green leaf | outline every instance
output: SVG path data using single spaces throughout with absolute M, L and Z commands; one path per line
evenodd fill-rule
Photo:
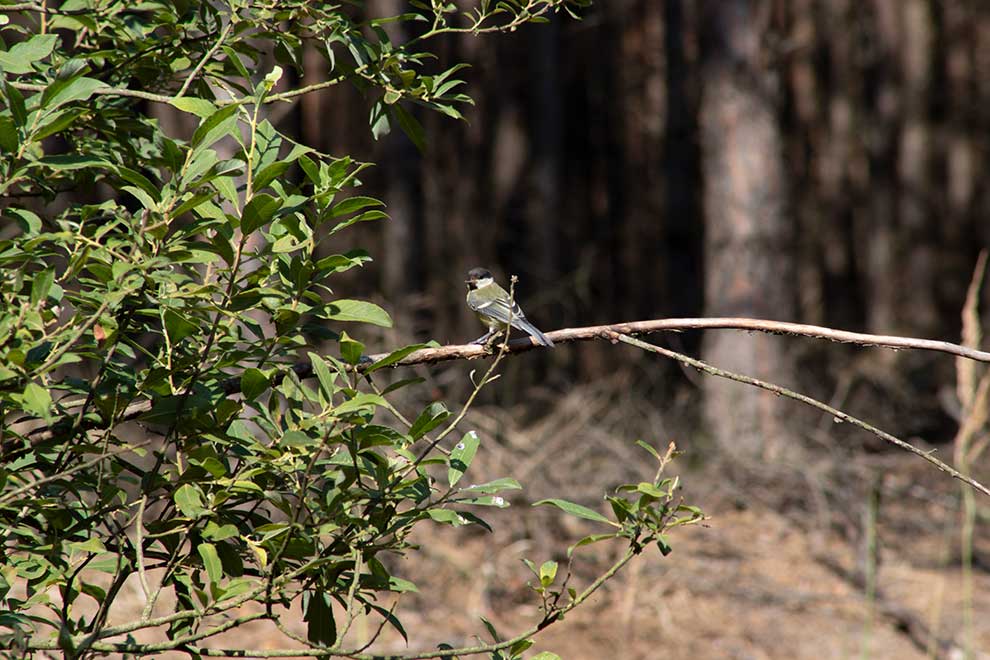
M 21 396 L 21 401 L 26 411 L 42 418 L 49 419 L 53 402 L 48 390 L 31 381 L 26 386 Z
M 367 262 L 371 261 L 371 257 L 363 250 L 353 250 L 343 255 L 339 254 L 331 255 L 323 258 L 316 262 L 317 270 L 330 272 L 334 273 L 347 271 L 355 267 L 361 267 Z
M 307 639 L 312 643 L 324 646 L 330 646 L 335 643 L 337 635 L 336 627 L 332 609 L 328 594 L 319 590 L 319 592 L 306 592 L 303 599 L 305 611 L 303 620 L 307 623 Z
M 611 534 L 597 534 L 586 536 L 568 548 L 566 556 L 571 557 L 573 553 L 577 548 L 599 542 L 600 541 L 615 538 L 619 535 L 611 532 Z
M 209 512 L 204 505 L 203 494 L 196 485 L 190 484 L 184 484 L 175 491 L 173 498 L 177 507 L 183 515 L 189 518 L 197 518 Z
M 458 512 L 451 509 L 431 509 L 426 512 L 431 519 L 437 522 L 448 524 L 456 527 L 470 524 L 468 520 Z
M 491 636 L 496 643 L 501 641 L 496 629 L 492 623 L 486 618 L 482 616 L 481 620 Z
M 239 210 L 240 206 L 236 183 L 233 177 L 229 176 L 220 176 L 212 180 L 212 184 L 215 188 L 234 208 Z
M 346 199 L 334 205 L 330 210 L 329 217 L 339 217 L 368 207 L 377 206 L 384 207 L 384 203 L 376 199 L 365 196 L 355 196 Z
M 475 431 L 470 431 L 464 435 L 459 443 L 452 449 L 449 457 L 448 480 L 450 486 L 454 486 L 458 482 L 469 467 L 475 455 L 480 442 L 479 437 Z
M 207 148 L 226 135 L 231 134 L 237 123 L 236 115 L 238 108 L 238 104 L 230 104 L 216 111 L 203 121 L 196 130 L 191 141 L 191 146 L 197 150 Z
M 85 113 L 84 108 L 71 108 L 73 109 L 57 110 L 50 113 L 38 123 L 34 131 L 29 134 L 32 141 L 39 141 L 51 135 L 61 132 L 67 128 Z
M 339 339 L 341 355 L 345 362 L 352 365 L 356 365 L 360 362 L 365 348 L 364 344 L 348 336 L 347 332 L 342 332 Z
M 417 440 L 431 430 L 439 425 L 450 416 L 450 412 L 442 402 L 433 402 L 426 407 L 420 414 L 411 426 L 409 433 L 413 440 Z
M 389 591 L 402 593 L 403 592 L 419 592 L 418 588 L 413 582 L 390 575 L 388 579 L 388 585 Z
M 256 368 L 248 368 L 242 373 L 240 381 L 241 392 L 245 399 L 249 401 L 253 400 L 269 388 L 269 381 L 263 372 Z
M 402 379 L 391 384 L 382 391 L 382 394 L 388 394 L 404 387 L 414 384 L 423 383 L 425 379 L 421 377 L 414 377 L 412 378 Z
M 144 175 L 132 169 L 124 167 L 118 167 L 116 173 L 123 180 L 136 186 L 147 194 L 154 202 L 150 208 L 154 208 L 161 200 L 160 191 L 161 187 L 150 180 Z
M 254 190 L 260 190 L 265 188 L 275 179 L 282 176 L 292 163 L 285 161 L 278 161 L 263 168 L 259 173 L 255 175 L 253 185 Z
M 224 45 L 222 49 L 227 54 L 227 62 L 231 63 L 242 78 L 250 79 L 251 75 L 241 61 L 241 54 L 229 46 Z
M 500 508 L 507 508 L 511 505 L 506 499 L 498 495 L 483 495 L 485 496 L 465 499 L 458 499 L 457 502 L 463 504 L 468 504 L 478 506 L 490 506 Z
M 307 446 L 315 444 L 320 441 L 316 438 L 312 437 L 301 431 L 297 430 L 292 430 L 284 433 L 280 441 L 282 445 L 291 446 Z
M 357 412 L 364 412 L 373 411 L 377 407 L 386 406 L 387 402 L 379 395 L 367 393 L 360 393 L 352 398 L 334 407 L 333 411 L 334 415 L 339 417 L 347 414 L 351 414 Z
M 163 314 L 165 329 L 168 335 L 169 341 L 174 345 L 187 337 L 194 335 L 198 330 L 198 326 L 182 316 L 172 309 L 168 307 Z
M 637 440 L 635 444 L 641 447 L 647 451 L 652 455 L 659 461 L 662 460 L 660 455 L 657 450 L 647 443 L 641 440 Z
M 0 116 L 0 150 L 9 153 L 15 153 L 19 145 L 19 136 L 12 117 L 4 116 Z
M 326 318 L 336 321 L 362 322 L 384 327 L 392 327 L 392 321 L 387 312 L 377 305 L 366 301 L 342 299 L 327 304 L 325 311 Z
M 560 656 L 552 652 L 546 651 L 538 653 L 529 660 L 561 660 Z
M 690 505 L 681 504 L 677 506 L 676 512 L 686 512 L 691 513 L 695 517 L 704 517 L 704 512 L 699 508 L 701 507 Z
M 427 344 L 413 344 L 394 351 L 382 359 L 377 361 L 363 371 L 367 374 L 375 371 L 379 369 L 396 363 L 416 351 L 427 347 Z
M 265 224 L 271 221 L 275 214 L 283 206 L 283 201 L 275 198 L 266 193 L 258 193 L 246 204 L 242 213 L 241 224 L 242 232 L 247 235 L 255 231 Z
M 425 152 L 426 145 L 425 138 L 425 132 L 422 126 L 417 119 L 400 105 L 392 105 L 392 109 L 401 129 L 421 153 Z
M 619 497 L 610 497 L 612 496 L 606 498 L 610 505 L 618 521 L 621 523 L 625 522 L 630 516 L 634 514 L 633 505 L 626 499 Z
M 363 212 L 335 225 L 330 231 L 331 235 L 341 230 L 358 223 L 388 218 L 387 214 L 379 210 L 369 210 Z
M 618 527 L 618 525 L 601 514 L 587 507 L 561 499 L 553 498 L 538 501 L 532 505 L 535 506 L 550 504 L 557 507 L 565 512 L 578 517 L 598 522 L 604 523 Z
M 193 114 L 204 119 L 211 117 L 217 112 L 217 107 L 211 102 L 203 98 L 189 97 L 175 98 L 169 101 L 170 104 L 181 111 Z
M 33 279 L 32 284 L 30 300 L 32 305 L 36 305 L 47 298 L 48 293 L 54 281 L 55 274 L 54 269 L 47 269 L 36 274 Z
M 648 482 L 639 482 L 636 487 L 636 491 L 655 498 L 663 498 L 666 494 L 654 485 Z
M 333 394 L 336 390 L 336 382 L 337 374 L 329 369 L 323 357 L 310 351 L 308 354 L 314 373 L 317 377 L 324 399 L 328 402 L 332 401 Z
M 389 112 L 388 107 L 383 101 L 379 100 L 374 103 L 371 110 L 370 121 L 372 134 L 375 140 L 377 140 L 390 133 L 391 128 L 389 120 Z
M 8 83 L 4 83 L 4 87 L 12 115 L 15 121 L 18 126 L 24 126 L 27 121 L 27 114 L 25 101 L 23 96 L 18 90 Z
M 508 651 L 511 658 L 515 658 L 533 646 L 534 642 L 532 639 L 523 639 L 518 641 L 509 647 Z
M 185 201 L 173 210 L 171 214 L 172 218 L 179 218 L 184 214 L 197 208 L 206 202 L 212 200 L 214 196 L 213 191 L 208 192 L 204 191 L 191 196 Z
M 211 583 L 218 583 L 223 576 L 222 564 L 218 554 L 216 548 L 213 544 L 204 542 L 198 545 L 197 550 L 203 561 L 208 578 Z
M 238 537 L 240 533 L 236 526 L 232 524 L 227 524 L 220 526 L 211 520 L 207 524 L 202 533 L 203 537 L 215 541 L 221 541 L 230 538 Z
M 47 156 L 37 161 L 37 165 L 58 171 L 68 171 L 82 169 L 92 167 L 100 167 L 109 169 L 113 169 L 113 164 L 103 158 L 97 156 L 78 154 L 66 154 L 62 155 Z
M 142 206 L 150 211 L 157 211 L 159 204 L 155 200 L 155 199 L 142 189 L 136 186 L 122 186 L 121 190 L 128 193 L 133 196 L 140 202 Z
M 474 485 L 461 489 L 461 492 L 468 494 L 492 494 L 500 492 L 504 490 L 513 490 L 522 488 L 521 484 L 513 478 L 501 478 L 488 482 Z
M 29 237 L 33 236 L 40 232 L 43 226 L 41 218 L 35 213 L 27 209 L 15 208 L 8 208 L 3 210 L 3 213 L 14 216 L 25 235 Z
M 58 42 L 58 36 L 54 34 L 38 34 L 23 42 L 14 45 L 6 52 L 0 50 L 0 66 L 7 74 L 25 74 L 33 71 L 32 63 L 48 58 Z
M 41 104 L 48 111 L 70 102 L 86 100 L 98 89 L 107 85 L 103 82 L 92 78 L 82 77 L 77 77 L 65 83 L 58 81 L 50 85 L 43 94 Z
M 669 543 L 668 538 L 664 535 L 660 535 L 657 541 L 657 546 L 663 556 L 669 555 L 672 551 L 672 547 Z
M 558 568 L 558 563 L 555 561 L 546 561 L 541 566 L 539 570 L 539 578 L 541 585 L 545 588 L 550 586 L 553 582 L 556 576 Z

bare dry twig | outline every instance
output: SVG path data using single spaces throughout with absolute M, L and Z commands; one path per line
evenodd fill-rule
M 741 374 L 717 368 L 707 363 L 673 351 L 641 341 L 620 333 L 614 333 L 613 338 L 618 341 L 670 358 L 715 376 L 754 386 L 768 391 L 806 404 L 832 415 L 835 420 L 850 423 L 882 439 L 922 458 L 940 470 L 965 483 L 984 494 L 990 497 L 990 488 L 975 480 L 932 455 L 932 451 L 925 451 L 843 411 L 810 397 L 772 383 Z
M 836 342 L 896 349 L 913 349 L 940 352 L 990 364 L 990 353 L 944 341 L 887 335 L 878 335 L 854 332 L 819 326 L 770 320 L 730 317 L 720 318 L 680 318 L 647 320 L 558 330 L 546 333 L 556 344 L 610 339 L 612 332 L 633 336 L 668 331 L 678 332 L 699 329 L 731 329 L 827 339 Z M 484 357 L 491 355 L 482 347 L 474 345 L 450 345 L 416 351 L 394 365 L 400 366 Z M 527 337 L 509 342 L 508 352 L 515 353 L 538 347 L 534 339 Z M 370 355 L 372 360 L 380 360 L 388 354 Z
M 984 363 L 990 363 L 990 352 L 943 341 L 886 335 L 859 333 L 812 325 L 757 319 L 728 317 L 724 318 L 682 318 L 649 320 L 557 330 L 546 334 L 557 344 L 599 340 L 614 341 L 617 334 L 628 336 L 641 335 L 667 331 L 677 332 L 695 329 L 734 329 L 819 338 L 837 342 L 897 349 L 909 349 L 935 351 Z M 490 357 L 494 357 L 493 352 L 483 346 L 470 344 L 445 346 L 415 351 L 390 367 L 397 367 Z M 11 430 L 29 436 L 33 447 L 49 441 L 61 432 L 54 427 L 43 427 L 32 431 L 18 430 L 15 425 Z M 524 352 L 539 346 L 531 337 L 511 340 L 499 350 L 500 355 Z M 133 420 L 150 411 L 153 404 L 149 399 L 130 404 L 122 414 L 120 421 Z M 293 365 L 292 369 L 300 378 L 312 376 L 310 362 Z M 239 392 L 241 378 L 235 377 L 224 383 L 224 390 L 227 395 Z M 388 352 L 369 356 L 370 360 L 359 366 L 359 371 L 388 356 Z M 21 448 L 12 443 L 2 448 L 2 453 L 16 452 Z

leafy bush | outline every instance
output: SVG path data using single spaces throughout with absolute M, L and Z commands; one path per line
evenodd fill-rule
M 371 127 L 378 136 L 395 123 L 421 146 L 425 136 L 404 101 L 460 117 L 459 65 L 427 74 L 425 42 L 444 33 L 502 31 L 586 4 L 581 0 L 483 2 L 465 17 L 443 3 L 412 2 L 409 14 L 360 20 L 360 7 L 280 0 L 262 5 L 69 0 L 63 3 L 6 5 L 0 16 L 2 86 L 0 120 L 0 232 L 0 412 L 3 416 L 0 480 L 0 644 L 23 651 L 60 649 L 69 657 L 108 652 L 153 653 L 174 648 L 200 655 L 202 640 L 257 619 L 271 620 L 314 654 L 360 656 L 365 649 L 344 647 L 351 623 L 360 611 L 402 631 L 400 617 L 381 598 L 416 588 L 387 569 L 382 557 L 411 549 L 408 536 L 418 523 L 486 526 L 475 506 L 508 506 L 502 492 L 521 487 L 510 478 L 464 487 L 460 482 L 481 444 L 473 431 L 462 435 L 446 407 L 433 403 L 410 422 L 388 401 L 389 389 L 379 390 L 367 376 L 420 348 L 410 345 L 373 362 L 343 324 L 391 325 L 387 311 L 369 302 L 335 297 L 333 276 L 371 261 L 362 249 L 336 255 L 331 248 L 336 235 L 356 223 L 385 219 L 381 201 L 355 194 L 364 162 L 327 155 L 287 138 L 266 117 L 267 107 L 348 80 L 372 96 Z M 658 474 L 653 482 L 628 486 L 610 499 L 616 520 L 560 499 L 546 502 L 613 528 L 578 544 L 622 536 L 630 549 L 610 571 L 581 594 L 556 578 L 556 563 L 533 565 L 546 617 L 534 630 L 480 649 L 515 657 L 529 647 L 528 637 L 575 606 L 650 542 L 667 552 L 666 528 L 699 520 L 701 513 L 676 501 L 676 482 Z M 304 47 L 323 53 L 331 78 L 309 87 L 285 90 L 282 66 L 301 78 Z M 146 602 L 142 613 L 128 623 L 108 625 L 108 615 L 127 580 L 137 580 Z M 198 124 L 191 136 L 168 135 L 144 110 L 148 104 L 168 104 Z M 309 634 L 300 638 L 279 623 L 279 609 L 301 599 Z M 382 25 L 398 20 L 421 32 L 404 43 L 392 43 Z M 137 643 L 131 634 L 142 629 L 161 630 L 159 642 Z M 338 355 L 313 353 L 314 344 L 335 341 Z M 443 440 L 460 435 L 449 451 Z

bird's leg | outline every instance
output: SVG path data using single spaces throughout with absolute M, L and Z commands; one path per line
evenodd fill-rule
M 495 332 L 494 330 L 489 330 L 489 332 L 475 340 L 472 341 L 471 344 L 482 345 L 487 345 L 489 340 Z

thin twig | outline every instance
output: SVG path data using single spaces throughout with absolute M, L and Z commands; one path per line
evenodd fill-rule
M 931 452 L 924 451 L 843 411 L 812 398 L 772 383 L 748 376 L 720 369 L 704 362 L 676 352 L 644 342 L 620 333 L 614 333 L 615 340 L 673 359 L 712 375 L 754 386 L 801 402 L 830 414 L 837 420 L 853 424 L 884 440 L 919 456 L 947 474 L 966 483 L 986 495 L 990 496 L 990 489 L 933 456 Z
M 147 501 L 147 496 L 145 493 L 138 502 L 138 507 L 137 518 L 135 522 L 135 542 L 134 546 L 136 553 L 138 575 L 140 584 L 145 597 L 145 602 L 146 606 L 141 618 L 147 619 L 150 615 L 149 607 L 152 603 L 151 599 L 152 593 L 147 577 L 145 565 L 145 559 L 142 545 L 144 541 L 144 514 Z
M 355 616 L 354 604 L 355 596 L 361 572 L 360 565 L 360 553 L 356 547 L 352 552 L 352 559 L 353 563 L 351 584 L 349 586 L 346 601 L 345 609 L 347 617 L 344 626 L 337 636 L 335 646 L 340 647 L 343 645 L 344 639 L 352 626 Z
M 491 644 L 465 648 L 434 650 L 388 656 L 400 660 L 426 660 L 432 658 L 443 658 L 490 653 L 505 649 L 528 639 L 550 625 L 561 620 L 563 616 L 586 601 L 604 584 L 617 574 L 637 553 L 631 546 L 615 563 L 564 607 L 551 613 L 534 626 L 510 639 Z M 185 651 L 203 656 L 249 658 L 326 657 L 349 657 L 355 660 L 379 660 L 383 657 L 379 654 L 352 653 L 336 648 L 270 649 L 235 649 L 203 648 L 183 644 Z M 159 652 L 175 647 L 175 643 L 144 644 L 126 643 L 93 643 L 89 648 L 94 651 L 141 654 L 147 652 Z M 56 650 L 60 649 L 58 640 L 39 642 L 28 642 L 29 650 Z M 191 611 L 180 613 L 183 618 L 189 618 Z M 170 644 L 169 648 L 163 648 L 164 644 Z
M 212 46 L 203 56 L 189 75 L 176 94 L 174 98 L 178 99 L 184 95 L 196 77 L 213 55 L 220 48 L 232 29 L 234 22 L 231 20 L 226 24 L 215 42 Z
M 669 331 L 677 332 L 695 329 L 732 329 L 821 338 L 836 342 L 896 349 L 924 350 L 944 353 L 990 364 L 990 353 L 943 341 L 886 335 L 876 335 L 839 330 L 832 328 L 802 324 L 756 319 L 728 317 L 724 318 L 687 318 L 661 319 L 564 329 L 545 333 L 557 344 L 581 341 L 611 340 L 611 333 L 638 335 Z M 468 360 L 493 356 L 484 346 L 469 344 L 465 345 L 450 345 L 416 351 L 388 367 L 393 368 L 458 360 Z M 48 442 L 59 434 L 53 424 L 30 431 L 13 428 L 14 433 L 29 434 L 32 447 Z M 151 410 L 152 405 L 150 399 L 129 404 L 119 421 L 135 419 Z M 527 337 L 507 342 L 504 354 L 514 354 L 540 347 L 533 338 Z M 291 369 L 302 379 L 313 376 L 310 362 L 294 364 Z M 224 392 L 231 395 L 240 392 L 240 377 L 235 377 L 223 383 Z M 13 439 L 0 449 L 3 454 L 17 451 Z M 389 353 L 370 355 L 368 365 L 385 358 Z
M 717 318 L 684 318 L 660 319 L 563 329 L 545 333 L 556 344 L 607 339 L 615 332 L 627 335 L 640 335 L 672 331 L 676 332 L 700 329 L 731 329 L 820 338 L 836 342 L 896 349 L 910 349 L 940 352 L 990 364 L 990 353 L 944 341 L 887 335 L 877 335 L 804 324 L 758 319 L 730 317 Z M 449 345 L 444 347 L 423 349 L 412 353 L 392 366 L 397 367 L 464 359 L 474 359 L 490 355 L 482 347 L 475 345 Z M 516 353 L 539 347 L 534 339 L 528 337 L 508 342 L 508 353 Z M 374 361 L 383 359 L 388 353 L 368 356 Z
M 120 454 L 127 453 L 151 443 L 150 438 L 135 444 L 123 446 L 112 451 L 103 452 L 94 458 L 72 467 L 51 475 L 34 480 L 16 489 L 3 494 L 0 498 L 0 505 L 4 505 L 25 493 L 47 483 L 68 477 L 75 473 L 93 466 L 109 458 Z

